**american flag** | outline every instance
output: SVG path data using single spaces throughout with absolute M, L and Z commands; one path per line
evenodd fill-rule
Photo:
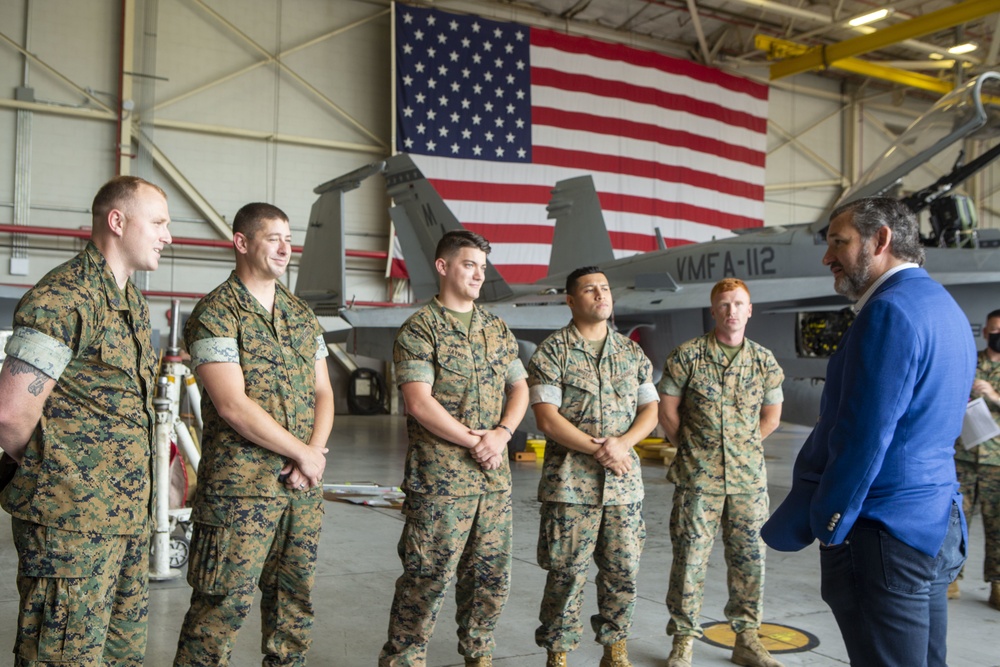
M 762 226 L 768 87 L 708 67 L 633 48 L 521 25 L 412 6 L 397 5 L 395 23 L 396 81 L 396 150 L 409 153 L 464 226 L 487 237 L 494 249 L 490 259 L 509 283 L 532 282 L 546 275 L 554 223 L 545 217 L 551 188 L 561 179 L 592 174 L 617 257 L 655 249 L 658 227 L 668 247 L 729 236 L 733 229 Z

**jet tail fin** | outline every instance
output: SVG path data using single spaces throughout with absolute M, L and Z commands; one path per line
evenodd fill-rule
M 437 244 L 445 233 L 465 229 L 460 223 L 431 184 L 420 171 L 408 154 L 401 153 L 386 159 L 385 175 L 387 192 L 396 205 L 390 209 L 390 215 L 395 227 L 410 276 L 412 292 L 417 300 L 428 300 L 437 293 L 436 271 L 433 266 Z M 491 263 L 487 261 L 487 269 L 484 283 L 481 290 L 481 299 L 490 302 L 512 296 L 514 292 Z
M 597 265 L 614 260 L 613 251 L 592 177 L 588 175 L 558 181 L 552 191 L 552 197 L 547 207 L 549 219 L 556 219 L 548 272 L 550 276 L 568 273 L 579 267 Z
M 317 315 L 336 315 L 343 304 L 345 285 L 345 247 L 343 201 L 344 193 L 359 187 L 362 180 L 384 169 L 384 162 L 378 161 L 365 166 L 323 184 L 313 190 L 320 197 L 312 206 L 296 284 L 295 294 L 305 300 Z

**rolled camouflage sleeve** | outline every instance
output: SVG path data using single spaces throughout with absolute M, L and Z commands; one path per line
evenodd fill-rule
M 193 369 L 205 363 L 241 363 L 237 338 L 220 338 L 205 338 L 194 341 L 190 344 L 191 364 Z
M 73 350 L 60 341 L 46 334 L 29 327 L 17 327 L 5 347 L 5 353 L 9 356 L 16 358 L 34 367 L 52 379 L 58 379 L 73 357 Z
M 78 291 L 74 287 L 46 285 L 32 290 L 18 306 L 13 319 L 14 332 L 6 347 L 6 353 L 37 368 L 53 379 L 58 379 L 75 354 L 95 338 L 104 334 L 89 315 L 90 296 Z
M 421 382 L 433 385 L 435 380 L 434 351 L 434 344 L 428 331 L 411 321 L 404 325 L 397 335 L 393 350 L 393 360 L 397 386 L 410 382 Z
M 330 353 L 326 343 L 322 334 L 316 335 L 316 346 L 315 359 L 318 361 L 329 356 Z
M 562 372 L 560 366 L 553 357 L 552 346 L 544 343 L 536 349 L 529 362 L 528 370 L 529 400 L 531 406 L 540 403 L 546 403 L 562 407 Z
M 510 386 L 519 381 L 527 379 L 527 372 L 519 357 L 515 357 L 508 366 L 506 380 L 506 385 Z
M 668 356 L 665 364 L 662 377 L 656 388 L 659 393 L 677 397 L 683 396 L 684 390 L 690 378 L 690 371 L 683 362 L 680 355 L 676 349 Z
M 642 406 L 652 402 L 659 402 L 659 398 L 656 387 L 652 382 L 652 364 L 642 351 L 638 349 L 637 353 L 639 361 L 638 366 L 639 366 L 637 375 L 639 383 L 637 394 L 637 406 Z
M 783 396 L 782 385 L 784 378 L 784 373 L 780 366 L 777 362 L 772 353 L 768 352 L 764 383 L 765 393 L 763 399 L 763 405 L 771 405 L 778 404 L 783 402 Z

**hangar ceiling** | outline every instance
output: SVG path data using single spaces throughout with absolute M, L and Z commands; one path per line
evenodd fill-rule
M 818 47 L 817 63 L 822 61 L 823 50 L 874 32 L 864 50 L 856 53 L 860 68 L 843 67 L 844 62 L 832 62 L 829 75 L 888 78 L 897 83 L 920 86 L 913 81 L 937 80 L 952 83 L 958 75 L 962 80 L 997 65 L 1000 27 L 1000 3 L 996 0 L 902 0 L 886 3 L 863 0 L 479 0 L 478 4 L 490 4 L 530 10 L 577 27 L 594 26 L 648 38 L 662 43 L 665 49 L 701 63 L 739 69 L 759 68 L 770 64 L 768 54 L 790 56 L 809 47 Z M 883 8 L 889 10 L 886 18 L 858 27 L 850 26 L 849 21 Z M 963 55 L 950 55 L 948 48 L 971 42 L 977 48 Z M 791 42 L 791 52 L 780 47 Z M 770 68 L 770 78 L 775 79 L 775 69 Z

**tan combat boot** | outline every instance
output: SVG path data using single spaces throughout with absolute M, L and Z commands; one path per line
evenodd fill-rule
M 673 639 L 673 644 L 671 652 L 668 658 L 666 667 L 692 667 L 693 644 L 694 638 L 692 635 L 676 635 Z
M 465 663 L 466 667 L 492 667 L 492 659 L 491 654 L 474 658 L 465 657 Z
M 731 659 L 733 663 L 747 667 L 784 667 L 783 664 L 773 658 L 761 643 L 756 629 L 748 629 L 736 634 L 736 641 Z
M 546 667 L 567 667 L 567 654 L 564 652 L 549 652 L 546 663 Z
M 604 646 L 604 655 L 598 667 L 633 667 L 628 658 L 626 644 L 626 640 L 623 639 L 609 646 Z
M 1000 611 L 1000 581 L 993 581 L 991 584 L 991 594 L 988 601 L 989 606 L 999 611 Z
M 954 599 L 958 599 L 961 597 L 961 593 L 959 585 L 957 578 L 956 580 L 950 583 L 947 590 L 947 599 L 951 600 Z

